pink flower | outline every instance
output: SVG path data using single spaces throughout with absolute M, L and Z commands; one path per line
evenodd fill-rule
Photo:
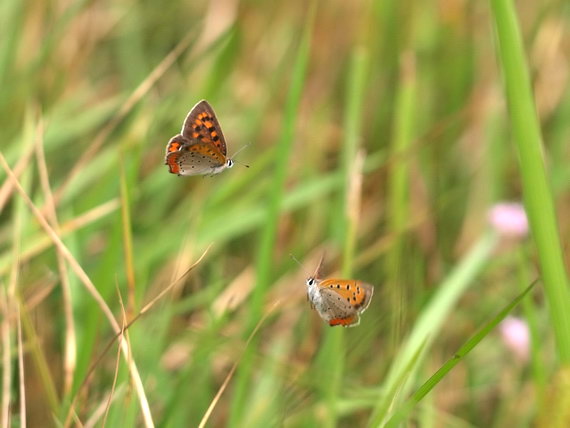
M 528 233 L 528 220 L 522 204 L 518 203 L 512 203 L 504 202 L 495 204 L 488 212 L 488 218 L 489 222 L 499 234 L 506 237 L 517 238 L 524 238 Z
M 526 322 L 519 318 L 509 316 L 503 320 L 499 326 L 502 339 L 507 347 L 519 361 L 526 362 L 529 356 L 529 348 L 530 336 L 528 326 Z

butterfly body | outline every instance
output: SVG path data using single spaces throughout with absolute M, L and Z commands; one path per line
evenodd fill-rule
M 312 307 L 317 310 L 320 316 L 331 326 L 341 325 L 345 327 L 354 326 L 358 325 L 360 320 L 360 314 L 365 311 L 370 303 L 374 289 L 371 285 L 358 280 L 332 279 L 328 279 L 320 280 L 315 277 L 311 277 L 306 280 L 307 290 L 307 295 Z
M 227 157 L 227 149 L 225 140 L 215 114 L 212 108 L 207 101 L 202 100 L 193 107 L 187 116 L 182 127 L 181 133 L 171 138 L 166 148 L 165 164 L 168 165 L 170 173 L 187 176 L 198 175 L 213 175 L 233 166 L 233 160 Z

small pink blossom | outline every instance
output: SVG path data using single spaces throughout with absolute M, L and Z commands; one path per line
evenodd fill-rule
M 488 220 L 498 233 L 505 237 L 518 238 L 524 238 L 528 233 L 528 220 L 523 206 L 519 203 L 512 203 L 505 202 L 496 204 L 488 211 Z
M 519 360 L 523 362 L 527 362 L 529 355 L 529 347 L 530 337 L 528 325 L 525 321 L 519 318 L 509 316 L 503 320 L 500 325 L 500 331 L 503 341 L 507 347 L 515 356 Z

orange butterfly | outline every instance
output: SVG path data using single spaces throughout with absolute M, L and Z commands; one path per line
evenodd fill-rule
M 187 116 L 182 127 L 181 133 L 171 138 L 167 145 L 166 150 L 165 164 L 168 165 L 170 173 L 187 176 L 198 175 L 213 175 L 233 166 L 233 160 L 227 157 L 226 143 L 215 113 L 207 101 L 202 100 L 193 107 Z
M 373 286 L 359 280 L 345 279 L 318 279 L 317 276 L 322 262 L 322 258 L 314 275 L 306 279 L 307 293 L 308 299 L 312 308 L 316 309 L 320 316 L 331 326 L 341 325 L 345 327 L 357 326 L 360 321 L 360 314 L 366 310 L 370 303 L 374 290 Z

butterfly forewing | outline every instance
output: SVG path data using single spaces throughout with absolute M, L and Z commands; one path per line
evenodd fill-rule
M 360 312 L 364 311 L 368 307 L 373 293 L 373 287 L 370 285 L 357 280 L 326 279 L 319 283 L 319 288 L 331 290 L 343 297 L 347 302 Z
M 203 100 L 194 106 L 184 121 L 181 132 L 184 137 L 190 139 L 195 139 L 207 144 L 211 144 L 216 147 L 220 154 L 225 157 L 227 153 L 226 143 L 222 131 L 215 114 L 212 108 L 207 101 Z

